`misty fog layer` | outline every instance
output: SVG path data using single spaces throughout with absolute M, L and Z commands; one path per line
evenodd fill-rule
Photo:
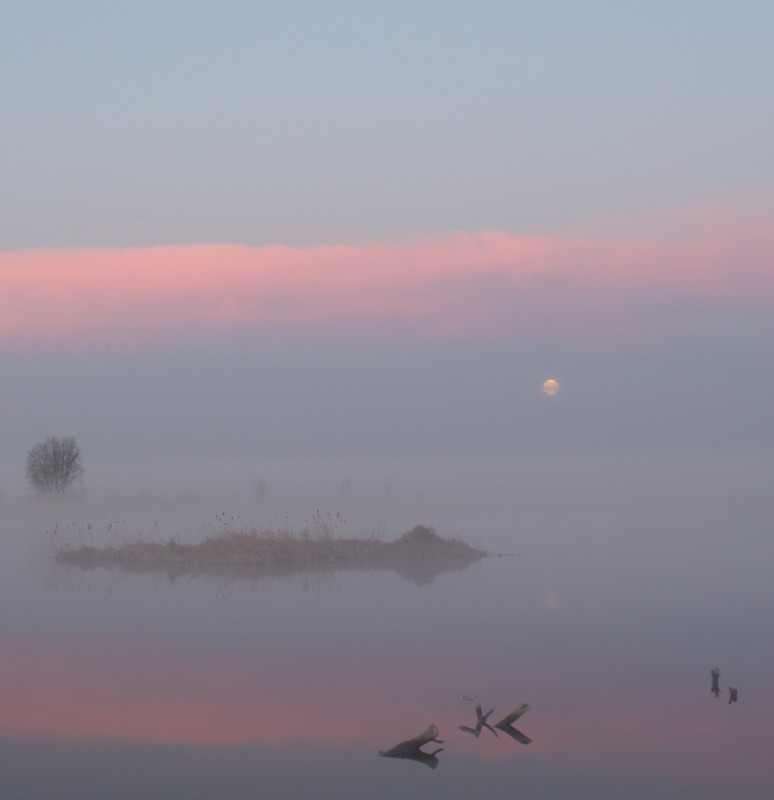
M 774 2 L 569 2 L 126 2 L 40 0 L 2 4 L 0 168 L 0 796 L 15 800 L 502 798 L 597 800 L 770 800 L 774 780 L 771 747 L 774 582 L 774 102 Z M 361 558 L 420 525 L 488 551 L 473 563 L 441 564 L 436 542 L 396 565 Z M 74 460 L 73 482 L 50 480 L 42 455 L 64 440 Z M 289 564 L 246 563 L 242 545 L 282 541 Z M 207 538 L 208 563 L 183 569 L 180 554 Z
M 774 709 L 769 689 L 772 498 L 768 460 L 756 454 L 670 454 L 503 459 L 345 459 L 194 462 L 95 463 L 88 491 L 59 503 L 22 496 L 2 500 L 6 531 L 1 573 L 3 590 L 0 749 L 16 798 L 44 798 L 55 788 L 85 797 L 152 794 L 165 784 L 164 796 L 205 798 L 219 785 L 238 797 L 290 786 L 297 797 L 339 797 L 343 794 L 467 796 L 485 786 L 497 795 L 519 784 L 545 796 L 618 797 L 722 798 L 735 793 L 762 800 L 771 787 L 767 724 Z M 220 573 L 183 576 L 55 565 L 52 553 L 62 542 L 104 544 L 139 536 L 195 541 L 226 524 L 304 527 L 318 511 L 336 522 L 338 535 L 366 534 L 392 538 L 421 521 L 501 555 L 420 583 L 391 572 L 308 571 L 284 577 Z M 444 742 L 437 767 L 378 758 L 376 753 L 422 731 L 435 722 Z M 516 724 L 525 743 L 485 730 L 473 737 L 474 708 L 462 695 L 479 695 L 495 721 L 526 701 L 532 707 Z M 721 696 L 710 692 L 710 668 L 721 668 Z M 739 703 L 728 704 L 728 686 L 738 688 Z
M 302 456 L 438 455 L 451 456 L 506 455 L 683 448 L 773 447 L 770 404 L 774 375 L 769 343 L 762 340 L 721 341 L 707 338 L 695 344 L 637 352 L 595 353 L 554 348 L 534 351 L 511 346 L 445 346 L 414 348 L 289 349 L 239 346 L 167 349 L 105 355 L 64 353 L 3 354 L 4 410 L 8 423 L 4 460 L 21 460 L 29 447 L 48 433 L 76 436 L 86 459 Z M 541 390 L 542 382 L 551 375 L 560 379 L 560 393 L 548 399 Z

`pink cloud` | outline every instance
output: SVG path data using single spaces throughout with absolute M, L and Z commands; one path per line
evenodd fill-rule
M 469 338 L 603 340 L 610 337 L 645 340 L 685 330 L 716 313 L 769 313 L 774 310 L 774 227 L 755 221 L 705 219 L 676 234 L 673 228 L 659 235 L 600 235 L 590 238 L 523 236 L 495 230 L 416 237 L 409 240 L 296 248 L 278 245 L 261 247 L 221 244 L 193 244 L 146 248 L 8 252 L 0 254 L 0 345 L 9 348 L 56 345 L 115 347 L 243 332 L 313 337 L 465 339 Z

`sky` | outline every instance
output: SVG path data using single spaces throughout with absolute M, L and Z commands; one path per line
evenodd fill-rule
M 0 87 L 0 351 L 3 463 L 22 463 L 27 449 L 48 434 L 76 436 L 87 459 L 183 456 L 495 454 L 649 448 L 773 448 L 774 345 L 774 57 L 770 45 L 774 6 L 765 2 L 514 2 L 451 0 L 444 2 L 11 2 L 2 7 Z M 548 399 L 540 389 L 549 376 L 559 380 L 559 393 Z

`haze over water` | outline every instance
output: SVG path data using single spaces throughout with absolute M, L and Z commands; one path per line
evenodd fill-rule
M 572 791 L 587 796 L 766 797 L 771 783 L 767 730 L 771 712 L 770 530 L 771 502 L 762 481 L 717 481 L 722 469 L 760 471 L 761 463 L 733 457 L 627 459 L 619 456 L 573 464 L 563 457 L 531 466 L 518 460 L 494 462 L 502 487 L 449 471 L 439 482 L 459 494 L 459 503 L 428 480 L 442 464 L 385 463 L 381 467 L 404 471 L 425 496 L 406 496 L 397 479 L 386 495 L 361 495 L 354 479 L 347 495 L 310 492 L 305 499 L 288 484 L 261 498 L 233 491 L 183 498 L 171 493 L 86 497 L 61 505 L 21 499 L 3 504 L 8 527 L 3 573 L 2 745 L 4 769 L 16 796 L 207 797 L 220 788 L 238 797 L 257 791 L 298 796 L 462 796 L 480 789 L 505 794 L 515 785 L 554 798 Z M 237 525 L 264 518 L 291 520 L 295 508 L 340 508 L 343 535 L 379 524 L 379 534 L 391 539 L 420 519 L 500 554 L 464 569 L 415 578 L 390 571 L 312 571 L 279 577 L 224 573 L 181 577 L 56 565 L 46 528 L 73 542 L 111 543 L 138 532 L 196 540 L 217 527 L 216 508 L 233 509 Z M 417 734 L 432 722 L 439 726 L 444 748 L 434 771 L 416 763 L 376 758 L 377 752 Z M 475 724 L 474 708 L 461 694 L 478 694 L 495 722 L 525 701 L 532 707 L 516 724 L 530 745 L 484 730 L 477 739 L 459 728 Z M 710 693 L 710 667 L 720 667 L 722 694 Z M 696 484 L 679 481 L 690 466 L 704 473 Z M 728 704 L 727 686 L 738 687 L 739 703 Z M 359 475 L 365 481 L 373 464 L 362 463 Z
M 5 59 L 0 244 L 0 755 L 5 795 L 12 798 L 409 797 L 532 796 L 594 798 L 768 798 L 774 778 L 770 762 L 774 433 L 774 283 L 772 53 L 773 8 L 757 3 L 552 4 L 478 2 L 363 4 L 105 3 L 8 3 L 0 38 Z M 422 523 L 493 554 L 465 569 L 321 570 L 275 575 L 213 572 L 193 575 L 57 565 L 57 547 L 117 544 L 139 536 L 193 543 L 225 527 L 313 528 L 322 523 L 339 535 L 394 538 Z M 24 474 L 27 451 L 49 435 L 76 437 L 84 458 L 85 480 L 61 500 L 33 496 Z M 434 765 L 376 756 L 434 723 L 443 742 Z M 493 724 L 526 702 L 515 738 Z M 493 713 L 475 736 L 475 700 Z

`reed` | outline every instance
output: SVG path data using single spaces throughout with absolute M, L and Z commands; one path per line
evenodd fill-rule
M 57 562 L 85 565 L 122 565 L 143 568 L 170 566 L 194 568 L 215 566 L 228 567 L 256 567 L 289 565 L 356 565 L 368 563 L 421 559 L 434 559 L 472 561 L 485 556 L 485 552 L 458 539 L 444 539 L 428 526 L 418 525 L 390 543 L 374 537 L 338 538 L 328 530 L 312 534 L 307 530 L 297 532 L 254 527 L 237 530 L 228 527 L 196 544 L 183 544 L 172 538 L 165 543 L 140 539 L 113 546 L 100 547 L 84 544 L 78 547 L 66 547 L 56 551 Z

